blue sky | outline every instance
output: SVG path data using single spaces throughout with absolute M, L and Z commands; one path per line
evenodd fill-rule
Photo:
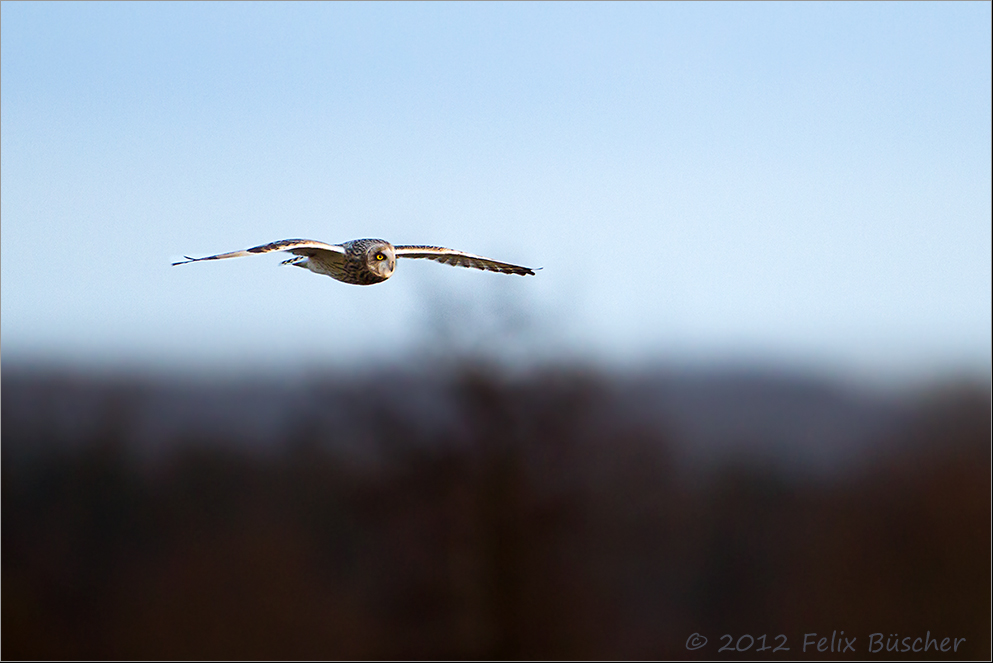
M 758 361 L 884 375 L 965 371 L 988 377 L 991 363 L 991 17 L 990 3 L 457 4 L 17 3 L 0 4 L 0 242 L 2 353 L 7 360 L 188 369 L 362 364 L 440 350 L 494 347 L 501 355 L 614 363 Z M 399 243 L 438 244 L 544 269 L 533 279 L 481 273 L 424 262 L 401 262 L 393 279 L 364 289 L 278 265 L 279 255 L 170 268 L 173 258 L 232 250 L 291 236 L 337 242 L 370 235 Z

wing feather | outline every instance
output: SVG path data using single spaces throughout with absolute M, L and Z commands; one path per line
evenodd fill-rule
M 445 264 L 508 274 L 527 275 L 535 275 L 534 270 L 530 268 L 494 260 L 480 256 L 442 247 L 418 245 L 400 245 L 394 247 L 396 256 L 400 257 L 420 259 L 429 259 Z
M 299 239 L 288 239 L 273 242 L 243 250 L 213 255 L 200 258 L 195 258 L 184 256 L 185 260 L 172 263 L 173 266 L 192 262 L 240 257 L 279 251 L 291 253 L 295 255 L 314 255 L 325 251 L 345 255 L 345 247 L 338 245 L 333 245 L 313 240 Z

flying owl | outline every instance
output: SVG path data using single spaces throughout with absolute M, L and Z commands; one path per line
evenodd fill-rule
M 414 245 L 393 245 L 382 239 L 359 239 L 337 244 L 331 244 L 305 239 L 287 239 L 243 250 L 197 258 L 185 256 L 186 260 L 173 263 L 173 266 L 192 262 L 232 258 L 272 252 L 287 252 L 296 256 L 280 263 L 308 269 L 318 274 L 326 275 L 345 283 L 360 285 L 371 285 L 385 281 L 393 274 L 397 257 L 428 259 L 451 265 L 517 275 L 535 275 L 534 271 L 529 268 L 502 262 L 442 247 Z

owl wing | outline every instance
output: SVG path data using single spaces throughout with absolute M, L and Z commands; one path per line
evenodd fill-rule
M 483 257 L 442 247 L 414 245 L 400 245 L 393 247 L 396 257 L 428 259 L 451 265 L 509 274 L 526 275 L 535 275 L 534 271 L 530 268 L 497 261 Z
M 198 258 L 186 256 L 184 260 L 173 263 L 173 266 L 192 262 L 240 257 L 279 251 L 291 253 L 295 255 L 312 256 L 325 252 L 329 252 L 344 255 L 346 251 L 343 246 L 329 244 L 313 240 L 299 239 L 287 239 L 266 244 L 239 251 L 225 253 Z

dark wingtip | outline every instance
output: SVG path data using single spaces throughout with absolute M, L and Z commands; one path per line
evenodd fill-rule
M 183 264 L 188 264 L 186 263 L 197 261 L 198 259 L 187 256 L 184 256 L 185 260 L 172 263 L 172 266 L 175 266 Z

